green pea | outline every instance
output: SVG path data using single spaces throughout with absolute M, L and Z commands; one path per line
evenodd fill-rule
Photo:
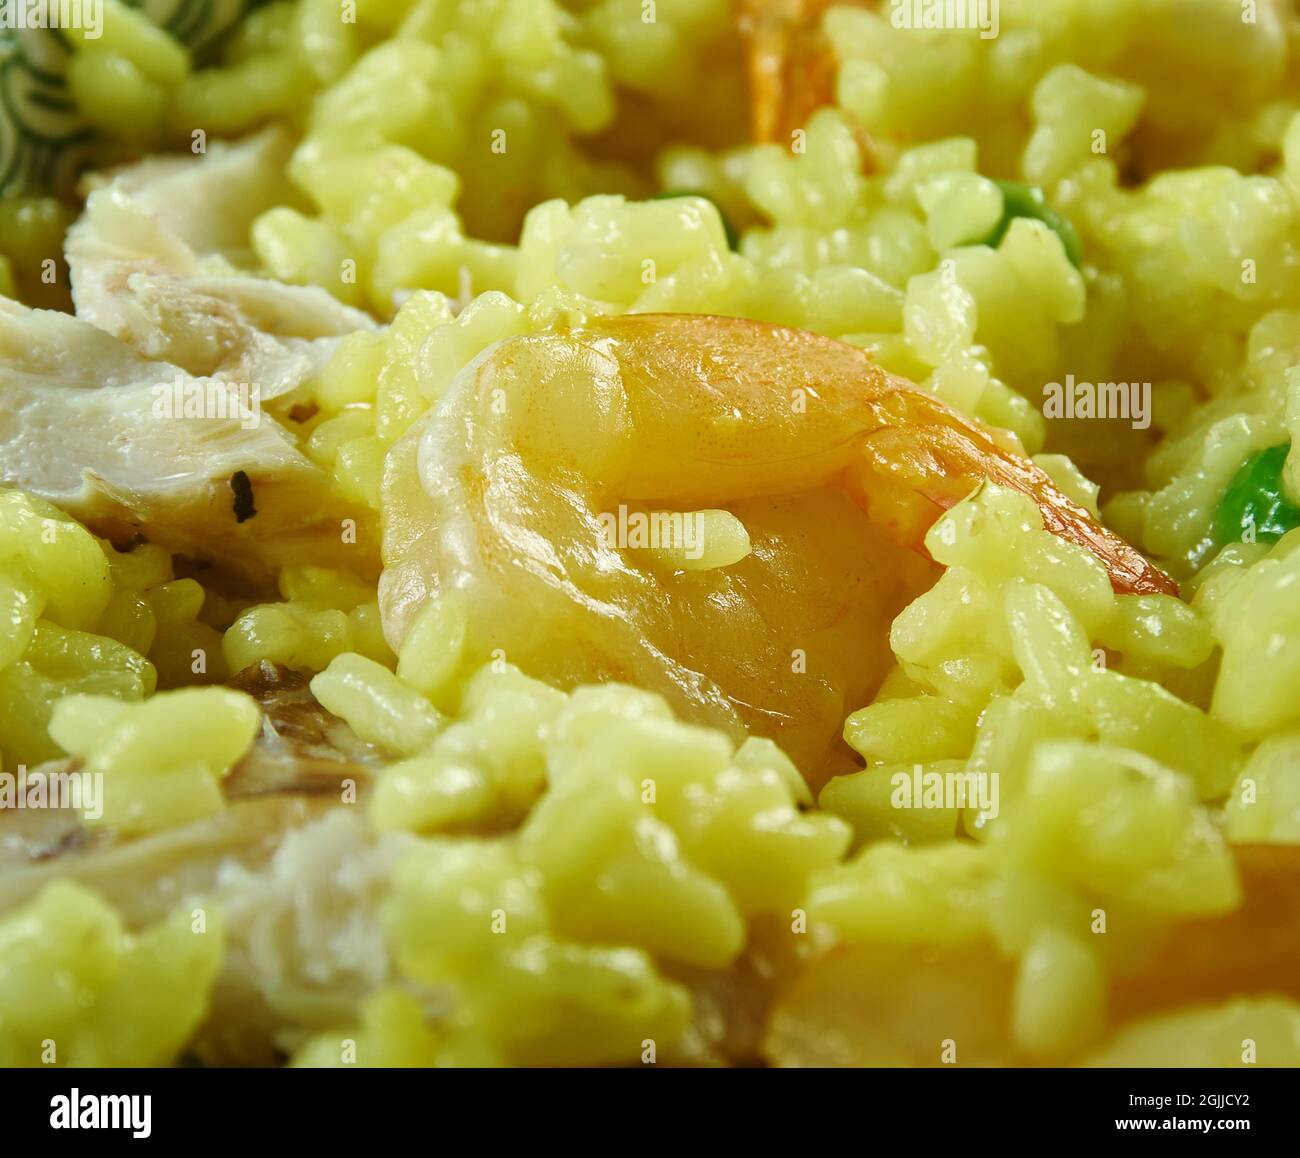
M 1283 485 L 1283 470 L 1291 446 L 1289 441 L 1254 454 L 1241 468 L 1230 483 L 1217 510 L 1214 523 L 1215 539 L 1221 545 L 1250 540 L 1245 536 L 1250 529 L 1253 541 L 1272 543 L 1300 524 L 1300 508 L 1286 497 Z
M 1071 222 L 1048 205 L 1042 190 L 1037 187 L 1014 182 L 997 180 L 993 182 L 1002 191 L 1004 199 L 1004 214 L 994 230 L 982 243 L 994 248 L 1000 246 L 1014 219 L 1022 217 L 1041 221 L 1061 239 L 1068 258 L 1076 268 L 1082 269 L 1082 246 L 1077 232 Z
M 675 199 L 685 197 L 699 197 L 713 204 L 718 213 L 721 220 L 728 246 L 733 251 L 738 251 L 740 237 L 719 205 L 710 197 L 706 194 L 691 190 L 670 190 L 652 195 L 651 200 Z

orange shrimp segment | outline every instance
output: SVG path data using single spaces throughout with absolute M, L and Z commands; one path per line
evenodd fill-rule
M 1068 498 L 1042 470 L 1026 458 L 1004 449 L 989 433 L 937 399 L 891 377 L 896 392 L 881 399 L 877 407 L 882 426 L 865 438 L 866 469 L 852 477 L 856 492 L 878 525 L 891 527 L 897 540 L 922 551 L 924 536 L 939 515 L 986 481 L 1023 492 L 1036 502 L 1047 530 L 1092 552 L 1104 563 L 1117 594 L 1179 594 L 1177 585 L 1122 538 L 1100 525 L 1088 512 Z
M 758 142 L 788 142 L 791 131 L 803 127 L 813 112 L 834 101 L 836 61 L 820 29 L 822 14 L 833 5 L 848 3 L 857 6 L 871 6 L 864 0 L 743 0 L 739 12 L 739 27 L 748 44 L 748 57 L 753 137 Z
M 1105 564 L 1117 593 L 1178 594 L 1176 585 L 1123 539 L 1101 526 L 1031 461 L 1004 448 L 983 428 L 931 395 L 884 371 L 860 349 L 819 335 L 739 319 L 680 315 L 638 315 L 598 323 L 591 332 L 616 335 L 626 353 L 624 378 L 641 366 L 680 367 L 679 373 L 695 378 L 720 411 L 735 406 L 749 421 L 733 424 L 736 446 L 718 443 L 719 419 L 697 427 L 674 424 L 659 462 L 672 461 L 673 466 L 640 486 L 664 498 L 693 476 L 714 496 L 736 462 L 746 476 L 769 455 L 763 443 L 797 435 L 808 447 L 800 465 L 815 477 L 841 460 L 847 468 L 841 481 L 868 512 L 874 524 L 901 545 L 924 552 L 923 537 L 940 515 L 986 481 L 1019 490 L 1037 502 L 1046 529 L 1091 551 Z M 693 447 L 696 438 L 713 443 Z M 698 395 L 690 409 L 704 405 Z
M 888 627 L 903 607 L 933 583 L 935 571 L 921 540 L 939 514 L 987 479 L 1018 488 L 1036 499 L 1048 527 L 1098 553 L 1120 591 L 1173 591 L 1167 579 L 1060 493 L 1041 470 L 932 397 L 881 370 L 861 349 L 814 334 L 746 320 L 692 315 L 627 315 L 572 329 L 504 340 L 461 371 L 430 415 L 393 448 L 386 463 L 383 500 L 385 570 L 379 586 L 385 633 L 396 648 L 426 601 L 454 591 L 466 614 L 465 656 L 478 663 L 497 655 L 561 686 L 616 678 L 662 693 L 686 719 L 778 740 L 812 778 L 855 766 L 840 736 L 846 714 L 870 700 L 891 660 Z M 702 530 L 696 559 L 636 536 L 675 526 Z
M 932 1066 L 940 1064 L 933 1042 L 951 1036 L 964 1043 L 964 1065 L 1016 1066 L 1032 1063 L 1013 1045 L 1011 1027 L 1015 967 L 992 944 L 981 941 L 961 946 L 866 944 L 841 946 L 808 964 L 771 1011 L 764 1054 L 770 1063 L 785 1066 Z M 1107 996 L 1112 1023 L 1121 1028 L 1149 1017 L 1250 997 L 1300 997 L 1300 848 L 1281 845 L 1242 845 L 1233 849 L 1242 880 L 1243 900 L 1237 911 L 1150 929 L 1150 951 L 1135 955 L 1111 977 Z
M 1248 994 L 1281 994 L 1300 1000 L 1300 848 L 1292 845 L 1247 844 L 1233 847 L 1242 882 L 1243 904 L 1229 914 L 1192 920 L 1170 930 L 1157 952 L 1132 973 L 1116 979 L 1111 1008 L 1118 1019 L 1191 1004 L 1222 1001 Z

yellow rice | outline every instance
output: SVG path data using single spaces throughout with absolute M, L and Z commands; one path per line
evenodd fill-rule
M 686 978 L 728 972 L 746 952 L 799 963 L 836 960 L 873 960 L 862 986 L 898 984 L 923 951 L 1005 970 L 1007 1001 L 973 1011 L 956 1063 L 1300 1065 L 1300 1002 L 1266 994 L 1119 1023 L 1111 1016 L 1111 981 L 1177 922 L 1234 911 L 1243 895 L 1229 843 L 1300 843 L 1300 534 L 1219 549 L 1207 532 L 1227 485 L 1251 454 L 1300 434 L 1300 378 L 1287 373 L 1300 340 L 1300 102 L 1292 5 L 1260 4 L 1259 25 L 1242 24 L 1238 0 L 1003 0 L 1000 36 L 903 30 L 864 7 L 831 8 L 824 25 L 837 59 L 835 98 L 792 141 L 740 146 L 742 55 L 726 0 L 658 0 L 654 22 L 622 0 L 358 0 L 355 24 L 339 23 L 332 0 L 277 1 L 248 17 L 219 66 L 196 68 L 168 36 L 110 0 L 111 37 L 73 45 L 71 88 L 113 150 L 188 150 L 194 125 L 231 137 L 280 121 L 303 134 L 288 169 L 302 199 L 260 216 L 248 241 L 258 269 L 289 284 L 318 285 L 390 324 L 350 336 L 295 405 L 314 409 L 294 430 L 331 485 L 319 502 L 359 502 L 378 526 L 384 457 L 471 359 L 500 339 L 628 310 L 735 315 L 805 328 L 853 343 L 970 416 L 1011 431 L 1061 485 L 1181 581 L 1184 597 L 1115 595 L 1098 558 L 1047 533 L 1025 497 L 989 486 L 948 512 L 926 538 L 942 577 L 893 621 L 885 686 L 844 724 L 864 770 L 832 779 L 816 798 L 778 747 L 685 724 L 651 693 L 618 685 L 559 691 L 498 660 L 470 662 L 455 596 L 431 602 L 396 656 L 384 640 L 372 575 L 289 567 L 263 600 L 231 602 L 150 544 L 117 550 L 37 498 L 0 492 L 0 754 L 5 772 L 70 754 L 113 786 L 104 824 L 139 835 L 222 811 L 221 781 L 255 741 L 255 705 L 219 683 L 262 659 L 310 676 L 312 693 L 388 761 L 372 794 L 357 805 L 374 831 L 411 835 L 377 910 L 395 972 L 324 1027 L 304 1025 L 291 1051 L 297 1065 L 625 1064 L 717 1061 Z M 0 918 L 0 1064 L 164 1064 L 181 1057 L 203 1021 L 222 958 L 222 915 L 197 896 L 150 927 L 129 930 L 93 888 L 61 881 Z M 35 199 L 0 205 L 0 290 L 55 305 L 38 274 L 68 215 Z M 1068 373 L 1092 382 L 1138 377 L 1154 383 L 1150 429 L 1044 417 L 1041 386 Z M 1083 239 L 1083 271 L 1042 221 L 1017 219 L 998 248 L 968 243 L 996 226 L 1005 206 L 995 176 L 1041 185 Z M 997 774 L 1002 807 L 897 808 L 890 785 L 917 772 Z M 867 1037 L 849 1050 L 855 1062 L 943 1064 L 944 1017 L 918 1009 L 914 1050 Z M 818 995 L 772 1022 L 769 1060 L 797 1056 L 795 1015 L 816 1024 Z M 738 522 L 725 554 L 702 565 L 726 565 L 750 549 Z M 450 992 L 452 1013 L 433 1018 L 419 993 Z M 1300 495 L 1300 450 L 1292 449 L 1285 478 Z M 864 171 L 860 128 L 870 133 L 876 168 Z M 650 201 L 656 188 L 708 194 Z M 722 215 L 744 233 L 731 251 Z

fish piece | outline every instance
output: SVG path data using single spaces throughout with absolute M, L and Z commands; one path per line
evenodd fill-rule
M 1063 495 L 1039 468 L 933 397 L 886 373 L 855 347 L 809 333 L 737 319 L 681 315 L 628 315 L 573 329 L 506 340 L 481 355 L 456 378 L 434 411 L 389 453 L 383 492 L 385 570 L 379 587 L 388 642 L 397 647 L 427 599 L 452 592 L 467 606 L 467 654 L 481 661 L 500 649 L 509 661 L 562 686 L 615 678 L 660 691 L 684 717 L 742 734 L 747 729 L 777 739 L 807 772 L 841 761 L 843 716 L 874 693 L 889 655 L 885 634 L 896 612 L 933 580 L 933 567 L 920 557 L 924 533 L 940 513 L 987 480 L 1017 488 L 1035 498 L 1050 529 L 1098 553 L 1120 591 L 1172 591 L 1172 582 Z M 637 513 L 695 510 L 725 508 L 744 525 L 752 550 L 736 563 L 706 570 L 673 569 L 632 542 L 609 541 Z
M 333 802 L 308 796 L 279 795 L 236 802 L 209 817 L 133 839 L 120 839 L 107 829 L 83 829 L 79 815 L 70 809 L 0 810 L 0 829 L 6 852 L 5 872 L 0 879 L 0 913 L 27 900 L 53 879 L 73 879 L 98 891 L 120 911 L 130 928 L 143 927 L 163 917 L 183 897 L 210 889 L 226 865 L 239 864 L 252 868 L 265 863 L 287 831 L 320 816 Z M 73 761 L 42 764 L 36 771 L 47 773 L 76 770 Z M 56 825 L 59 831 L 57 843 L 49 838 Z
M 274 795 L 238 800 L 223 811 L 197 821 L 128 841 L 101 832 L 27 864 L 8 864 L 0 881 L 0 915 L 9 911 L 55 880 L 72 880 L 92 889 L 115 907 L 132 930 L 146 927 L 183 905 L 214 907 L 221 912 L 227 949 L 206 1021 L 191 1050 L 207 1064 L 273 1064 L 291 1050 L 303 1034 L 351 1021 L 363 996 L 390 980 L 392 968 L 377 913 L 397 856 L 412 838 L 399 834 L 375 834 L 366 823 L 360 806 L 321 796 Z M 0 832 L 25 823 L 29 812 L 0 813 Z
M 263 710 L 262 727 L 254 746 L 223 780 L 223 792 L 228 799 L 287 793 L 338 796 L 347 780 L 364 789 L 383 758 L 375 746 L 360 739 L 345 722 L 329 712 L 312 696 L 307 676 L 264 660 L 241 671 L 229 680 L 227 685 L 251 695 Z
M 227 935 L 227 950 L 207 1018 L 190 1049 L 205 1064 L 274 1064 L 296 1049 L 308 1035 L 354 1022 L 364 997 L 398 981 L 382 922 L 382 910 L 396 863 L 415 838 L 399 833 L 376 834 L 367 824 L 361 806 L 334 805 L 307 823 L 287 828 L 270 858 L 258 866 L 240 862 L 225 866 L 210 893 L 211 903 L 221 911 Z M 426 1012 L 434 1015 L 451 1007 L 450 995 L 426 995 Z
M 77 811 L 68 808 L 0 809 L 0 871 L 49 865 L 54 872 L 78 873 L 88 857 L 93 869 L 86 878 L 113 881 L 121 847 L 136 849 L 138 853 L 121 855 L 127 889 L 114 898 L 130 916 L 140 908 L 129 892 L 131 885 L 144 885 L 146 892 L 168 875 L 165 871 L 145 873 L 132 882 L 131 873 L 142 860 L 139 850 L 156 849 L 142 858 L 159 868 L 173 853 L 173 836 L 183 846 L 192 844 L 199 877 L 204 876 L 205 849 L 229 845 L 228 854 L 243 858 L 242 849 L 251 849 L 249 863 L 256 864 L 265 849 L 255 849 L 258 832 L 274 835 L 313 818 L 322 808 L 342 801 L 347 786 L 353 799 L 365 795 L 382 760 L 378 751 L 315 701 L 305 676 L 263 661 L 239 672 L 228 685 L 254 698 L 261 710 L 261 728 L 252 747 L 230 770 L 220 783 L 223 797 L 248 823 L 237 830 L 229 828 L 231 821 L 210 817 L 180 829 L 169 829 L 124 843 L 108 827 L 83 825 Z M 6 876 L 0 884 L 0 911 L 36 890 L 44 880 L 39 875 L 24 884 L 20 876 Z M 79 760 L 61 759 L 40 764 L 33 772 L 56 775 L 81 770 Z M 146 901 L 139 923 L 148 924 L 159 915 Z M 280 801 L 265 811 L 244 807 L 250 802 Z M 201 827 L 210 819 L 210 831 Z
M 301 677 L 264 663 L 245 670 L 232 683 L 256 698 L 263 709 L 263 728 L 252 749 L 222 781 L 228 808 L 200 820 L 130 839 L 85 823 L 69 808 L 0 810 L 0 915 L 25 902 L 52 881 L 70 879 L 95 890 L 117 909 L 130 929 L 146 928 L 183 904 L 212 905 L 221 911 L 227 950 L 207 1018 L 191 1047 L 191 1054 L 209 1064 L 274 1064 L 292 1050 L 303 1035 L 352 1020 L 363 996 L 391 980 L 391 965 L 379 923 L 378 908 L 397 857 L 411 837 L 374 833 L 364 817 L 364 803 L 378 755 L 314 700 Z M 62 759 L 36 768 L 43 775 L 78 771 L 78 762 Z
M 314 559 L 329 565 L 377 570 L 364 542 L 344 544 L 339 528 L 343 518 L 366 518 L 353 504 L 321 502 L 330 489 L 329 477 L 298 450 L 289 432 L 226 374 L 195 378 L 173 363 L 147 361 L 126 344 L 77 318 L 0 299 L 0 483 L 15 485 L 60 507 L 105 537 L 124 543 L 141 534 L 178 554 L 212 562 L 260 587 L 269 584 L 283 561 Z M 255 501 L 257 516 L 239 521 L 230 479 L 241 471 L 247 476 Z
M 248 246 L 252 221 L 265 210 L 279 206 L 302 207 L 302 200 L 283 174 L 293 143 L 286 131 L 271 129 L 234 144 L 214 143 L 201 157 L 149 159 L 94 179 L 82 217 L 70 228 L 65 248 L 77 316 L 126 342 L 147 359 L 172 362 L 194 376 L 216 376 L 256 386 L 264 402 L 280 396 L 318 372 L 344 334 L 377 327 L 369 315 L 341 303 L 320 287 L 290 285 L 253 274 L 257 262 Z
M 177 553 L 213 563 L 260 588 L 269 585 L 284 560 L 313 560 L 376 574 L 377 554 L 365 542 L 343 543 L 340 528 L 346 518 L 362 525 L 368 515 L 350 503 L 320 501 L 330 490 L 329 477 L 299 452 L 292 436 L 265 406 L 316 377 L 344 334 L 377 327 L 368 315 L 341 304 L 320 288 L 292 286 L 254 275 L 247 245 L 251 221 L 269 206 L 299 202 L 282 171 L 293 143 L 284 131 L 270 130 L 235 145 L 214 144 L 204 156 L 147 160 L 98 179 L 81 218 L 69 232 L 66 247 L 78 316 L 34 310 L 0 298 L 0 479 L 55 503 L 108 538 L 125 542 L 141 534 Z

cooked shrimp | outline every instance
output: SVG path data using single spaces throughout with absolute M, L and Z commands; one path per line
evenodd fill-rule
M 809 965 L 772 1011 L 765 1053 L 771 1063 L 790 1066 L 939 1065 L 936 1042 L 951 1037 L 961 1042 L 962 1065 L 1021 1065 L 1030 1062 L 1012 1045 L 1010 1028 L 1015 969 L 990 943 L 952 948 L 878 944 L 841 947 Z M 1158 953 L 1140 960 L 1112 980 L 1108 995 L 1111 1013 L 1119 1030 L 1155 1015 L 1249 997 L 1300 997 L 1300 848 L 1248 844 L 1233 849 L 1242 879 L 1243 904 L 1232 913 L 1184 922 L 1169 930 Z
M 987 479 L 1024 491 L 1037 501 L 1050 529 L 1098 553 L 1120 591 L 1171 591 L 1171 582 L 1059 492 L 1043 472 L 948 407 L 880 369 L 863 351 L 810 333 L 732 318 L 642 314 L 598 321 L 587 328 L 505 340 L 462 371 L 432 414 L 389 454 L 384 491 L 385 534 L 381 605 L 390 642 L 398 646 L 425 601 L 453 591 L 466 605 L 468 656 L 481 660 L 501 648 L 508 660 L 564 686 L 604 679 L 626 680 L 662 692 L 689 719 L 777 738 L 808 772 L 833 765 L 844 715 L 874 692 L 889 654 L 885 639 L 892 616 L 932 580 L 921 539 L 939 514 Z M 715 536 L 701 568 L 674 554 L 609 537 L 639 514 L 701 510 L 699 528 Z
M 1173 929 L 1157 953 L 1133 973 L 1117 979 L 1112 994 L 1113 1014 L 1119 1019 L 1201 1003 L 1222 1001 L 1248 994 L 1276 994 L 1300 1000 L 1300 847 L 1278 844 L 1248 844 L 1233 847 L 1242 883 L 1243 903 L 1228 914 L 1189 921 Z
M 745 0 L 740 9 L 739 29 L 747 41 L 753 138 L 758 142 L 788 141 L 790 132 L 803 126 L 814 111 L 834 101 L 835 59 L 820 29 L 821 16 L 832 4 L 853 3 L 870 7 L 866 0 Z

